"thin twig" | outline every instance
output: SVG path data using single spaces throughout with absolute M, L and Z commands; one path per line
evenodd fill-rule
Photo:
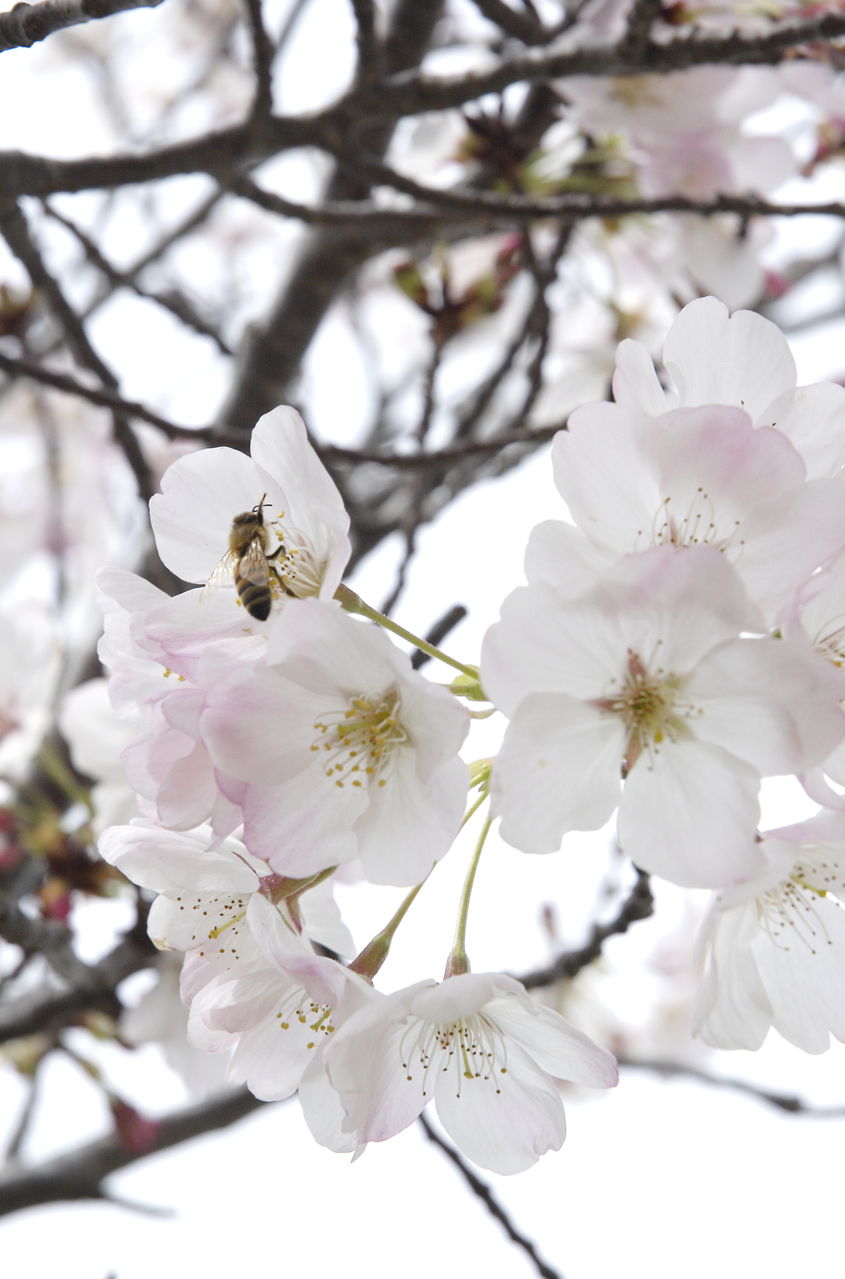
M 651 1072 L 666 1077 L 684 1077 L 710 1087 L 726 1089 L 742 1093 L 787 1113 L 818 1119 L 845 1118 L 845 1104 L 829 1106 L 815 1106 L 795 1094 L 786 1094 L 769 1090 L 741 1078 L 715 1075 L 696 1066 L 678 1062 L 669 1062 L 657 1059 L 634 1058 L 619 1056 L 618 1063 L 625 1069 Z
M 628 895 L 614 918 L 606 924 L 594 924 L 587 942 L 580 948 L 564 953 L 550 965 L 523 975 L 518 978 L 528 990 L 548 986 L 563 979 L 571 979 L 600 956 L 604 942 L 612 936 L 625 933 L 632 923 L 651 917 L 654 905 L 649 875 L 636 867 L 636 879 Z
M 525 1252 L 542 1279 L 564 1279 L 560 1272 L 553 1269 L 540 1257 L 533 1242 L 516 1229 L 506 1212 L 499 1203 L 490 1188 L 468 1165 L 455 1148 L 438 1134 L 423 1113 L 419 1117 L 419 1123 L 429 1141 L 436 1145 L 457 1169 L 469 1188 L 481 1201 L 487 1210 L 500 1224 L 511 1241 Z

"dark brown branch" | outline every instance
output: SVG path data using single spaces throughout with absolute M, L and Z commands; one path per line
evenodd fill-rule
M 757 196 L 722 194 L 708 200 L 698 200 L 680 195 L 645 198 L 615 198 L 575 192 L 566 192 L 556 196 L 534 198 L 516 194 L 500 195 L 465 187 L 446 189 L 430 187 L 399 173 L 377 160 L 359 161 L 359 167 L 376 183 L 383 183 L 423 203 L 425 216 L 430 216 L 431 208 L 459 211 L 465 215 L 479 217 L 484 213 L 494 216 L 510 215 L 515 226 L 527 220 L 564 217 L 573 220 L 627 216 L 631 214 L 677 212 L 711 216 L 729 213 L 745 217 L 823 215 L 845 217 L 845 203 L 838 201 L 807 203 L 771 202 Z
M 51 939 L 52 950 L 46 950 L 47 960 L 59 970 L 63 967 L 73 971 L 71 984 L 65 988 L 45 994 L 40 990 L 7 1003 L 0 1011 L 0 1043 L 39 1033 L 49 1034 L 74 1023 L 82 1013 L 95 1010 L 117 1017 L 123 1009 L 115 989 L 130 974 L 155 964 L 157 953 L 144 933 L 134 932 L 129 934 L 95 965 L 85 965 L 67 950 L 67 962 L 59 959 L 60 952 L 58 943 Z M 12 941 L 9 932 L 3 934 Z
M 146 1157 L 181 1144 L 203 1134 L 217 1131 L 235 1122 L 265 1105 L 244 1089 L 227 1093 L 163 1118 L 154 1141 L 142 1153 L 128 1149 L 114 1133 L 30 1169 L 11 1166 L 0 1176 L 0 1216 L 47 1203 L 87 1200 L 111 1200 L 104 1183 L 109 1175 Z
M 11 207 L 0 219 L 4 236 L 12 251 L 24 265 L 33 284 L 42 294 L 63 334 L 65 342 L 79 364 L 91 370 L 110 391 L 118 395 L 118 381 L 90 342 L 81 320 L 68 301 L 58 281 L 48 269 L 24 216 L 17 207 Z M 113 435 L 135 477 L 139 494 L 143 500 L 149 500 L 153 491 L 150 469 L 124 410 L 114 409 L 112 413 Z
M 484 95 L 501 93 L 512 84 L 564 78 L 575 74 L 602 77 L 668 73 L 706 64 L 727 65 L 776 65 L 795 49 L 814 42 L 833 40 L 845 36 L 845 13 L 827 13 L 808 19 L 778 23 L 768 33 L 681 36 L 665 42 L 648 42 L 632 52 L 624 37 L 614 44 L 599 43 L 554 52 L 531 50 L 511 58 L 503 58 L 489 69 L 464 75 L 436 78 L 409 71 L 394 76 L 377 90 L 384 109 L 406 115 L 461 106 Z
M 268 117 L 272 109 L 272 71 L 273 49 L 263 22 L 262 9 L 262 0 L 244 0 L 252 44 L 253 68 L 255 79 L 254 97 L 251 110 L 253 117 Z
M 226 176 L 258 162 L 267 156 L 289 148 L 327 143 L 339 146 L 342 134 L 333 111 L 301 118 L 281 117 L 238 125 L 206 133 L 199 137 L 144 153 L 62 160 L 15 151 L 0 151 L 0 176 L 4 200 L 24 195 L 45 196 L 58 193 L 119 187 L 197 172 Z
M 383 52 L 378 41 L 376 23 L 376 12 L 373 0 L 350 0 L 356 23 L 357 66 L 356 71 L 356 84 L 360 86 L 377 83 L 381 78 L 383 70 Z
M 169 438 L 190 437 L 206 441 L 216 434 L 211 427 L 197 428 L 176 424 L 137 402 L 126 399 L 112 391 L 99 387 L 89 386 L 69 375 L 26 359 L 9 356 L 0 350 L 0 369 L 13 377 L 26 377 L 41 384 L 85 400 L 94 405 L 139 418 L 162 430 Z
M 10 11 L 0 14 L 0 51 L 30 46 L 63 29 L 138 8 L 148 8 L 157 7 L 161 0 L 41 0 L 37 4 L 16 3 Z
M 698 1067 L 684 1063 L 669 1062 L 658 1059 L 646 1059 L 619 1057 L 619 1065 L 625 1069 L 651 1072 L 668 1078 L 677 1077 L 687 1078 L 710 1087 L 739 1092 L 789 1114 L 795 1114 L 817 1119 L 845 1118 L 845 1105 L 825 1106 L 814 1106 L 795 1094 L 786 1094 L 765 1089 L 747 1080 L 739 1078 L 715 1075 Z
M 261 415 L 291 395 L 291 388 L 311 339 L 344 282 L 381 246 L 352 228 L 348 237 L 339 237 L 335 231 L 310 235 L 262 323 L 253 325 L 244 343 L 235 377 L 220 415 L 225 427 L 248 432 Z M 390 71 L 417 64 L 424 53 L 442 9 L 442 0 L 398 0 L 392 11 L 391 25 L 384 43 L 384 63 Z M 334 144 L 326 137 L 325 116 L 320 131 L 322 142 L 334 154 L 355 155 L 364 144 L 369 153 L 381 154 L 386 149 L 398 116 L 379 102 L 368 116 L 363 111 L 355 115 L 356 99 L 350 94 L 335 123 Z M 365 199 L 369 190 L 361 175 L 350 176 L 338 172 L 328 184 L 328 199 Z
M 107 259 L 98 246 L 84 230 L 45 201 L 43 205 L 50 217 L 66 228 L 80 244 L 88 261 L 104 276 L 113 289 L 125 288 L 141 298 L 154 303 L 171 314 L 188 328 L 201 336 L 210 338 L 222 354 L 229 356 L 232 352 L 216 330 L 200 316 L 188 298 L 174 291 L 166 295 L 143 287 L 137 280 L 133 272 L 119 270 Z
M 611 936 L 622 934 L 634 923 L 650 917 L 653 913 L 653 898 L 648 874 L 636 868 L 636 880 L 625 900 L 614 918 L 606 924 L 594 924 L 586 945 L 562 955 L 549 966 L 522 975 L 519 979 L 527 989 L 534 989 L 550 985 L 562 979 L 571 979 L 600 956 L 604 942 Z
M 551 1268 L 538 1254 L 535 1244 L 526 1236 L 517 1230 L 489 1187 L 467 1164 L 456 1149 L 438 1134 L 423 1113 L 419 1118 L 419 1122 L 428 1140 L 438 1147 L 450 1162 L 454 1165 L 472 1193 L 479 1198 L 487 1210 L 500 1224 L 511 1241 L 525 1252 L 539 1275 L 544 1279 L 564 1279 L 560 1272 Z
M 529 46 L 535 46 L 545 43 L 549 37 L 549 32 L 537 21 L 515 10 L 504 0 L 473 0 L 474 5 L 484 17 L 501 31 Z

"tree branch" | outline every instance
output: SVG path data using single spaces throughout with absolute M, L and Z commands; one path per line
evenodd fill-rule
M 428 1140 L 438 1147 L 450 1162 L 454 1165 L 472 1193 L 479 1198 L 487 1210 L 500 1224 L 511 1241 L 525 1252 L 542 1279 L 564 1279 L 560 1272 L 551 1268 L 540 1256 L 533 1242 L 517 1230 L 489 1187 L 467 1164 L 456 1149 L 436 1132 L 425 1115 L 420 1113 L 419 1122 Z
M 28 1170 L 11 1164 L 0 1177 L 0 1216 L 42 1204 L 84 1200 L 111 1200 L 103 1182 L 109 1175 L 142 1159 L 202 1135 L 228 1126 L 264 1105 L 245 1089 L 226 1093 L 162 1118 L 152 1145 L 140 1152 L 128 1149 L 121 1141 L 116 1132 Z
M 654 903 L 648 874 L 636 867 L 636 880 L 625 900 L 614 918 L 606 924 L 594 924 L 587 942 L 580 948 L 563 954 L 549 966 L 522 975 L 519 979 L 527 989 L 534 989 L 550 985 L 562 979 L 571 979 L 600 956 L 604 942 L 611 936 L 622 934 L 635 922 L 648 918 L 653 914 Z
M 138 8 L 150 8 L 159 6 L 162 0 L 41 0 L 38 4 L 16 3 L 10 11 L 0 14 L 0 52 L 15 48 L 29 47 L 57 31 Z

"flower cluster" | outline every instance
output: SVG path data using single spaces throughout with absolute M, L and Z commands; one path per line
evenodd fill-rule
M 99 582 L 106 626 L 99 653 L 109 671 L 112 702 L 130 736 L 121 758 L 142 815 L 104 830 L 102 855 L 137 884 L 158 894 L 149 915 L 149 934 L 159 948 L 185 952 L 181 983 L 191 1043 L 211 1052 L 231 1052 L 229 1076 L 266 1100 L 298 1093 L 308 1122 L 318 1140 L 336 1150 L 356 1152 L 407 1127 L 432 1095 L 444 1126 L 472 1159 L 500 1172 L 519 1171 L 564 1140 L 563 1112 L 554 1077 L 605 1087 L 617 1082 L 614 1059 L 555 1013 L 539 1006 L 510 977 L 470 973 L 460 944 L 450 957 L 442 985 L 429 980 L 386 996 L 372 982 L 406 907 L 462 827 L 471 775 L 461 755 L 470 715 L 452 691 L 423 678 L 375 620 L 391 625 L 339 584 L 349 553 L 344 505 L 293 410 L 281 407 L 260 420 L 252 435 L 251 458 L 222 447 L 181 458 L 169 468 L 150 507 L 160 555 L 172 572 L 207 585 L 171 599 L 126 571 L 103 570 Z M 370 882 L 412 889 L 385 933 L 349 964 L 354 944 L 332 900 L 331 876 L 349 862 Z
M 715 903 L 703 941 L 707 974 L 694 1019 L 699 1034 L 715 1045 L 757 1047 L 772 1024 L 800 1047 L 817 1052 L 845 1029 L 828 993 L 830 968 L 843 958 L 837 928 L 843 852 L 842 800 L 829 781 L 844 782 L 842 577 L 845 542 L 845 391 L 829 383 L 799 388 L 787 344 L 773 324 L 748 311 L 732 315 L 713 297 L 686 306 L 666 339 L 663 364 L 672 385 L 662 385 L 644 348 L 629 339 L 619 346 L 612 403 L 580 407 L 553 443 L 554 473 L 573 522 L 549 521 L 535 527 L 526 554 L 527 585 L 510 595 L 485 641 L 481 669 L 484 687 L 510 719 L 493 777 L 493 802 L 505 840 L 528 853 L 556 851 L 567 831 L 598 829 L 617 811 L 618 842 L 639 866 L 682 886 L 715 889 Z M 828 810 L 809 823 L 760 836 L 760 779 L 794 773 Z
M 256 425 L 249 457 L 227 448 L 208 449 L 175 461 L 151 507 L 163 563 L 187 580 L 208 585 L 171 598 L 125 571 L 100 574 L 105 630 L 100 651 L 128 743 L 121 756 L 141 815 L 102 833 L 102 856 L 155 897 L 148 923 L 156 946 L 185 953 L 181 984 L 193 1044 L 230 1055 L 230 1076 L 267 1100 L 298 1093 L 309 1128 L 330 1149 L 355 1153 L 406 1128 L 432 1098 L 443 1126 L 470 1159 L 496 1172 L 518 1172 L 564 1140 L 558 1079 L 605 1088 L 617 1082 L 614 1058 L 508 976 L 470 971 L 464 940 L 475 869 L 494 818 L 507 842 L 527 853 L 557 852 L 568 832 L 599 829 L 617 812 L 619 844 L 642 870 L 716 894 L 705 934 L 706 971 L 695 1014 L 696 1030 L 711 1043 L 758 1047 L 770 1025 L 812 1052 L 845 1033 L 834 981 L 842 945 L 837 899 L 845 894 L 845 806 L 834 784 L 845 782 L 842 586 L 845 558 L 845 390 L 827 385 L 799 388 L 786 343 L 773 325 L 708 298 L 686 307 L 666 339 L 664 387 L 643 348 L 629 340 L 618 351 L 613 403 L 582 406 L 553 443 L 554 474 L 571 519 L 538 524 L 526 550 L 527 583 L 510 594 L 483 644 L 480 669 L 417 642 L 461 673 L 448 688 L 422 677 L 390 635 L 415 640 L 341 584 L 350 550 L 343 504 L 294 410 L 279 407 Z M 488 802 L 443 977 L 384 994 L 374 982 L 405 913 L 464 825 Z M 331 896 L 334 873 L 350 863 L 367 882 L 410 890 L 395 915 L 359 954 Z M 760 835 L 762 778 L 796 773 L 827 810 L 802 825 Z M 508 722 L 496 761 L 468 767 L 461 755 L 475 705 L 486 697 Z

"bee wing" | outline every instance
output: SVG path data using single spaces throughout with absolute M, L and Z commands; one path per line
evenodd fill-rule
M 257 537 L 251 541 L 245 553 L 241 556 L 238 568 L 240 577 L 259 585 L 265 585 L 269 580 L 270 572 L 266 556 Z
M 212 572 L 205 585 L 200 597 L 201 602 L 209 598 L 217 588 L 227 581 L 233 582 L 233 574 L 240 558 L 237 552 L 229 550 L 220 560 Z

